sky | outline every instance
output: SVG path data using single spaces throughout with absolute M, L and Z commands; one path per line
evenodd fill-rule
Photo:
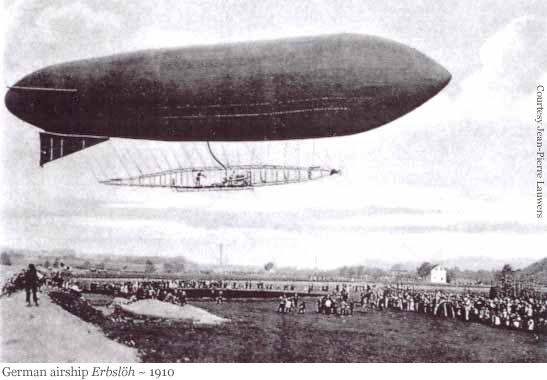
M 220 243 L 230 264 L 260 265 L 272 260 L 278 265 L 331 267 L 358 264 L 375 258 L 390 261 L 427 260 L 438 262 L 456 257 L 541 258 L 546 256 L 547 222 L 536 218 L 535 144 L 536 86 L 547 85 L 547 3 L 543 1 L 467 1 L 403 0 L 369 1 L 284 0 L 196 1 L 158 0 L 151 2 L 101 1 L 4 1 L 2 57 L 2 77 L 4 89 L 25 75 L 50 64 L 148 48 L 194 45 L 346 32 L 377 35 L 412 46 L 444 65 L 454 78 L 441 93 L 411 113 L 383 127 L 361 134 L 312 142 L 292 142 L 285 145 L 237 144 L 214 145 L 223 159 L 247 163 L 265 149 L 287 149 L 294 160 L 317 160 L 343 170 L 342 176 L 304 184 L 225 193 L 174 193 L 167 190 L 113 188 L 98 184 L 96 178 L 123 170 L 117 154 L 145 153 L 135 160 L 143 167 L 151 162 L 145 155 L 163 151 L 166 166 L 192 163 L 187 152 L 197 160 L 206 156 L 205 144 L 142 142 L 116 139 L 39 168 L 38 130 L 18 119 L 0 105 L 0 246 L 38 250 L 73 249 L 87 253 L 181 255 L 200 263 L 216 262 Z

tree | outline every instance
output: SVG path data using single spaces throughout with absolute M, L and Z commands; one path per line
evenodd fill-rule
M 404 269 L 402 264 L 398 263 L 393 265 L 392 264 L 391 271 L 403 271 Z
M 59 266 L 59 264 L 60 262 L 58 257 L 56 257 L 54 261 L 53 266 L 54 268 L 58 268 Z
M 356 268 L 352 266 L 348 268 L 347 275 L 350 278 L 354 278 L 356 273 Z
M 453 269 L 449 269 L 447 272 L 447 283 L 453 283 L 456 281 L 457 277 L 457 271 Z
M 46 268 L 50 268 L 51 264 L 49 260 L 47 258 L 44 263 L 44 267 Z
M 87 260 L 80 266 L 84 269 L 89 269 L 91 268 L 91 264 L 89 260 Z
M 0 263 L 3 265 L 12 265 L 11 259 L 8 253 L 6 252 L 2 252 L 2 253 L 0 256 Z
M 512 274 L 514 271 L 511 265 L 509 264 L 505 264 L 502 269 L 501 271 L 502 275 L 505 275 Z
M 185 264 L 182 260 L 178 259 L 172 259 L 174 260 L 167 261 L 163 263 L 163 271 L 167 273 L 177 273 L 184 272 L 185 268 Z
M 269 271 L 273 269 L 274 268 L 274 264 L 273 262 L 269 262 L 264 265 L 264 269 L 265 271 Z
M 184 272 L 186 268 L 186 264 L 183 258 L 175 258 L 171 263 L 173 272 L 177 273 Z
M 170 273 L 174 272 L 174 265 L 170 262 L 165 262 L 163 265 L 163 271 L 166 273 Z
M 145 267 L 144 272 L 147 273 L 154 273 L 156 270 L 156 268 L 152 261 L 148 259 L 145 263 Z
M 430 272 L 433 267 L 433 266 L 431 263 L 427 262 L 423 262 L 417 269 L 416 271 L 418 276 L 422 278 L 426 277 Z

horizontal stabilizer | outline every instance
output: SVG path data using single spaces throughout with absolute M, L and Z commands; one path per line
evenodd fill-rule
M 93 137 L 73 135 L 65 135 L 45 133 L 40 133 L 40 143 L 41 147 L 40 152 L 40 167 L 47 163 L 92 146 L 108 140 L 108 137 Z

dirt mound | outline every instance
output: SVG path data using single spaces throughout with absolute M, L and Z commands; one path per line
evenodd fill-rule
M 190 305 L 179 306 L 161 301 L 148 299 L 139 301 L 126 305 L 120 305 L 121 309 L 132 314 L 159 318 L 185 320 L 190 320 L 195 323 L 202 324 L 220 324 L 229 320 L 217 316 L 203 309 Z

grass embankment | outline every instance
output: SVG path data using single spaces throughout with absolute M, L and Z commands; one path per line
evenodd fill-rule
M 100 325 L 108 337 L 138 349 L 141 359 L 146 362 L 382 362 L 547 362 L 547 345 L 543 342 L 536 342 L 532 334 L 488 327 L 480 324 L 443 319 L 407 312 L 377 311 L 366 313 L 356 312 L 353 317 L 341 317 L 320 315 L 308 309 L 305 315 L 276 313 L 276 303 L 272 301 L 231 301 L 221 305 L 210 302 L 193 302 L 193 304 L 232 322 L 216 326 L 200 326 L 187 322 L 162 319 L 138 318 L 115 315 L 111 318 L 95 314 L 89 307 L 73 307 L 73 312 L 83 314 L 82 318 Z M 308 308 L 314 303 L 310 299 Z

